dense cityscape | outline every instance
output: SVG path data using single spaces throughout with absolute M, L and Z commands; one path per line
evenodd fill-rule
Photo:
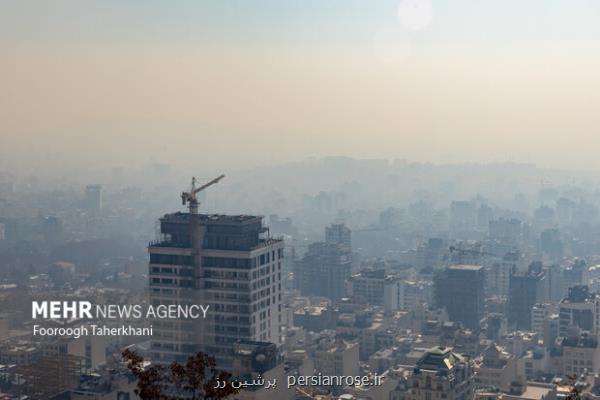
M 313 191 L 309 184 L 301 194 L 283 187 L 275 196 L 259 191 L 240 203 L 240 212 L 219 212 L 227 200 L 243 196 L 235 175 L 183 186 L 183 206 L 172 183 L 164 193 L 173 195 L 161 214 L 155 210 L 164 199 L 149 190 L 121 183 L 126 179 L 45 189 L 30 182 L 36 179 L 3 172 L 0 189 L 1 336 L 0 353 L 2 399 L 135 399 L 136 381 L 120 356 L 124 348 L 134 351 L 151 364 L 168 364 L 201 352 L 214 356 L 219 367 L 238 379 L 272 379 L 278 386 L 243 388 L 231 398 L 250 399 L 553 399 L 567 398 L 576 387 L 583 399 L 600 397 L 600 349 L 597 336 L 600 328 L 600 216 L 596 181 L 577 182 L 573 176 L 517 164 L 440 166 L 380 160 L 358 160 L 337 157 L 240 173 L 248 182 L 293 168 L 298 184 L 315 176 L 315 182 L 329 181 L 332 189 Z M 154 320 L 151 334 L 57 335 L 38 335 L 32 326 L 42 323 L 44 327 L 98 326 L 100 317 L 38 320 L 30 319 L 32 303 L 46 300 L 85 301 L 95 304 L 136 304 L 148 306 L 201 303 L 208 309 L 204 319 L 176 318 L 172 321 Z M 106 321 L 105 326 L 148 328 L 149 320 L 136 314 Z M 180 173 L 165 165 L 147 167 L 168 181 Z M 516 190 L 537 179 L 538 185 L 523 191 L 504 191 L 507 186 Z M 347 170 L 362 170 L 349 182 L 343 178 Z M 347 384 L 343 377 L 365 377 L 364 382 Z M 402 181 L 428 189 L 410 190 Z M 478 179 L 488 179 L 488 184 L 477 187 Z M 401 184 L 383 188 L 388 181 L 397 181 Z M 490 198 L 501 186 L 503 194 Z
M 175 0 L 2 0 L 0 8 L 0 400 L 600 400 L 600 112 L 600 1 L 588 0 Z

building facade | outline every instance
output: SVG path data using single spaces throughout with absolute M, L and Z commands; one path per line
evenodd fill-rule
M 263 236 L 268 229 L 262 226 L 262 217 L 242 215 L 197 215 L 185 213 L 166 214 L 161 220 L 161 238 L 149 245 L 150 260 L 149 271 L 150 299 L 153 305 L 166 304 L 191 304 L 198 303 L 210 306 L 206 319 L 192 321 L 183 319 L 164 321 L 155 321 L 151 353 L 157 362 L 170 362 L 174 360 L 184 360 L 190 355 L 198 351 L 203 351 L 216 357 L 219 367 L 230 368 L 232 357 L 232 345 L 239 339 L 281 343 L 281 321 L 283 241 Z
M 437 276 L 435 280 L 435 291 L 436 303 L 438 307 L 446 309 L 450 320 L 462 323 L 465 327 L 474 329 L 479 328 L 480 322 L 484 315 L 485 296 L 484 291 L 485 278 L 483 266 L 474 265 L 455 265 L 448 268 Z

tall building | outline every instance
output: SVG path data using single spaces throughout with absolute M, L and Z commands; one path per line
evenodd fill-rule
M 540 246 L 543 254 L 553 261 L 560 261 L 563 257 L 564 249 L 564 245 L 562 241 L 560 231 L 556 229 L 547 229 L 542 232 L 540 238 Z
M 522 222 L 517 219 L 509 219 L 502 218 L 495 220 L 491 220 L 489 223 L 489 235 L 490 239 L 506 245 L 515 246 L 520 243 L 522 232 Z
M 378 269 L 374 270 L 363 270 L 351 276 L 348 280 L 348 295 L 352 297 L 356 303 L 366 303 L 374 305 L 383 305 L 386 279 L 386 273 L 385 269 Z
M 419 305 L 426 304 L 431 304 L 433 296 L 433 284 L 429 281 L 414 281 L 402 280 L 396 277 L 391 276 L 386 278 L 383 290 L 383 303 L 385 311 L 395 311 L 399 310 L 408 311 L 414 310 Z
M 96 184 L 87 185 L 85 189 L 84 204 L 85 209 L 89 211 L 99 211 L 102 207 L 102 185 Z
M 588 274 L 589 270 L 586 262 L 582 259 L 574 259 L 569 261 L 563 266 L 562 275 L 560 280 L 561 286 L 561 298 L 568 296 L 570 288 L 580 285 L 588 285 Z
M 427 242 L 418 246 L 416 257 L 416 265 L 418 269 L 431 268 L 436 268 L 441 265 L 447 250 L 446 241 L 440 238 L 429 238 Z
M 544 303 L 542 304 L 536 304 L 532 307 L 531 312 L 531 331 L 542 335 L 544 334 L 545 324 L 551 315 L 557 314 L 558 310 L 556 304 L 550 303 Z
M 346 246 L 351 249 L 351 230 L 342 223 L 336 224 L 335 223 L 325 228 L 325 234 L 326 242 L 329 243 L 338 244 Z
M 482 266 L 474 265 L 455 265 L 448 268 L 436 276 L 435 283 L 435 297 L 437 306 L 441 308 L 445 308 L 448 313 L 450 320 L 462 323 L 465 327 L 474 329 L 479 328 L 480 322 L 484 315 L 484 307 L 485 303 L 484 286 L 485 281 L 484 270 Z
M 439 346 L 430 349 L 420 358 L 408 380 L 409 393 L 405 395 L 405 400 L 426 400 L 435 399 L 458 400 L 464 400 L 473 398 L 474 392 L 474 368 L 473 363 L 460 355 L 452 351 L 452 348 Z
M 532 314 L 532 309 L 535 304 L 545 302 L 547 298 L 548 284 L 545 273 L 540 262 L 530 264 L 527 274 L 514 274 L 510 276 L 508 306 L 508 318 L 509 326 L 522 330 L 531 330 Z
M 503 256 L 501 261 L 495 262 L 489 270 L 487 276 L 488 284 L 491 294 L 504 297 L 507 297 L 509 292 L 510 276 L 516 270 L 521 256 L 518 251 L 512 251 L 507 253 Z
M 204 304 L 210 307 L 206 319 L 195 321 L 182 319 L 155 322 L 151 353 L 157 362 L 170 362 L 175 359 L 184 360 L 194 352 L 203 351 L 216 357 L 218 364 L 221 368 L 230 368 L 232 360 L 232 344 L 239 339 L 280 344 L 281 308 L 281 271 L 283 259 L 283 240 L 262 236 L 267 230 L 262 224 L 262 217 L 243 215 L 214 215 L 175 213 L 166 215 L 160 220 L 161 238 L 149 245 L 150 261 L 149 265 L 150 299 L 153 304 Z
M 351 255 L 349 250 L 346 246 L 338 244 L 322 242 L 318 242 L 310 245 L 307 252 L 301 260 L 296 263 L 295 273 L 297 281 L 297 285 L 303 295 L 321 296 L 336 301 L 346 296 L 346 283 L 351 274 Z
M 580 285 L 570 288 L 568 296 L 559 303 L 559 336 L 566 337 L 570 328 L 573 327 L 596 334 L 599 330 L 600 320 L 600 297 L 594 293 L 590 293 L 587 286 Z

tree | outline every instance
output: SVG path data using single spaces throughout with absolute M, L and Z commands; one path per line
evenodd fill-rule
M 127 361 L 127 367 L 137 379 L 137 386 L 134 392 L 143 400 L 220 400 L 238 392 L 238 389 L 234 389 L 230 384 L 231 375 L 227 372 L 217 369 L 215 358 L 200 352 L 189 358 L 185 364 L 174 362 L 168 366 L 160 365 L 144 366 L 144 358 L 127 348 L 122 353 L 123 358 Z

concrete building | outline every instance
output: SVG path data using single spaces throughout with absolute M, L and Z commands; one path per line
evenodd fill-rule
M 248 386 L 236 394 L 231 397 L 235 400 L 268 400 L 272 399 L 291 400 L 295 398 L 295 389 L 285 386 L 286 374 L 282 358 L 276 345 L 268 342 L 257 342 L 244 340 L 240 340 L 233 344 L 233 368 L 232 373 L 235 380 L 242 381 L 252 381 L 256 379 L 262 379 L 266 382 L 275 382 L 279 383 L 274 387 L 268 388 L 265 386 Z
M 378 269 L 374 270 L 363 270 L 358 273 L 351 276 L 348 280 L 348 294 L 355 302 L 376 305 L 383 305 L 385 296 L 386 273 L 385 269 Z M 393 297 L 392 292 L 388 295 Z
M 329 243 L 342 245 L 351 248 L 352 247 L 351 234 L 351 230 L 342 223 L 335 223 L 325 228 L 325 242 Z
M 545 325 L 550 316 L 558 313 L 558 309 L 556 305 L 551 303 L 543 303 L 541 304 L 536 304 L 532 307 L 531 314 L 531 331 L 543 335 L 544 333 Z
M 216 357 L 220 368 L 229 368 L 231 364 L 233 343 L 240 339 L 281 343 L 281 271 L 283 259 L 283 240 L 262 236 L 268 230 L 262 226 L 262 217 L 243 215 L 213 215 L 177 213 L 165 215 L 161 220 L 161 239 L 149 244 L 150 262 L 149 266 L 150 296 L 152 304 L 205 304 L 210 306 L 207 319 L 195 320 L 155 321 L 151 351 L 153 359 L 159 362 L 183 361 L 190 355 L 200 350 Z
M 79 380 L 77 387 L 69 392 L 69 400 L 132 400 L 140 398 L 135 393 L 137 382 L 129 371 L 125 371 L 117 369 L 113 369 L 94 374 L 82 375 Z
M 346 286 L 351 274 L 351 254 L 348 248 L 343 245 L 332 243 L 318 242 L 310 245 L 307 252 L 301 260 L 296 263 L 295 272 L 295 278 L 297 281 L 297 286 L 303 295 L 325 297 L 337 301 L 346 296 Z
M 517 268 L 518 263 L 520 259 L 520 253 L 517 251 L 512 251 L 505 254 L 500 261 L 494 263 L 487 273 L 490 276 L 486 276 L 488 283 L 490 294 L 502 297 L 507 297 L 509 294 L 510 276 Z
M 588 285 L 589 275 L 589 269 L 585 260 L 579 259 L 573 259 L 562 265 L 562 273 L 560 277 L 561 289 L 561 298 L 568 296 L 569 290 L 571 287 L 584 285 Z
M 575 333 L 569 335 L 569 337 L 563 338 L 560 343 L 560 349 L 562 353 L 562 375 L 566 375 L 579 374 L 588 372 L 594 374 L 600 372 L 600 349 L 598 345 L 598 340 L 596 336 L 585 333 L 580 333 L 575 331 Z
M 434 399 L 463 400 L 472 399 L 474 391 L 474 370 L 472 362 L 453 352 L 451 348 L 442 346 L 429 349 L 419 360 L 408 380 L 409 393 L 405 396 L 405 400 L 430 400 Z
M 315 351 L 314 356 L 315 369 L 323 375 L 327 375 L 332 376 L 336 375 L 345 376 L 354 376 L 359 375 L 359 347 L 358 343 L 354 343 L 339 339 L 331 339 L 327 337 L 320 340 Z
M 575 286 L 570 288 L 568 296 L 559 303 L 559 336 L 566 337 L 570 327 L 574 327 L 594 333 L 598 333 L 600 314 L 600 296 L 594 293 L 590 293 L 587 286 Z
M 36 363 L 41 358 L 41 349 L 30 342 L 26 341 L 13 342 L 15 343 L 7 342 L 3 343 L 0 347 L 0 363 L 5 364 L 28 365 Z
M 483 267 L 476 265 L 455 265 L 448 268 L 437 276 L 435 280 L 435 298 L 437 306 L 441 308 L 445 308 L 451 321 L 459 322 L 468 328 L 476 329 L 479 328 L 480 322 L 484 315 L 484 307 L 485 303 L 484 286 L 485 280 Z
M 522 228 L 522 222 L 517 219 L 509 219 L 501 218 L 497 220 L 493 220 L 489 222 L 489 236 L 491 240 L 497 241 L 502 244 L 513 246 L 517 246 L 521 242 Z
M 84 208 L 89 211 L 98 211 L 102 209 L 102 185 L 96 184 L 91 184 L 86 186 L 85 190 L 84 199 Z
M 447 250 L 447 244 L 445 240 L 440 238 L 430 238 L 426 242 L 417 247 L 415 263 L 418 269 L 431 268 L 436 268 L 441 265 Z
M 79 358 L 83 361 L 83 367 L 89 371 L 93 371 L 106 364 L 106 358 L 107 338 L 104 336 L 80 336 L 79 338 L 65 337 L 55 337 L 50 340 L 42 342 L 41 352 L 44 357 L 56 357 L 60 355 L 64 355 L 75 356 Z
M 319 332 L 328 329 L 335 329 L 338 315 L 339 315 L 338 311 L 325 306 L 316 306 L 308 307 L 308 306 L 296 311 L 293 314 L 293 324 L 297 327 L 301 327 L 307 331 Z
M 517 360 L 515 356 L 505 351 L 493 343 L 484 352 L 480 361 L 475 368 L 475 379 L 477 388 L 495 388 L 504 391 L 509 391 L 512 382 L 517 381 Z
M 598 333 L 598 326 L 600 318 L 600 297 L 594 293 L 590 293 L 587 286 L 575 286 L 570 288 L 568 296 L 561 301 L 559 305 L 559 335 L 565 337 L 572 326 L 595 334 Z
M 548 281 L 541 264 L 536 262 L 530 265 L 526 274 L 514 274 L 510 276 L 508 307 L 508 322 L 510 327 L 527 331 L 531 330 L 531 311 L 534 305 L 538 303 L 542 303 L 546 301 L 548 292 Z

